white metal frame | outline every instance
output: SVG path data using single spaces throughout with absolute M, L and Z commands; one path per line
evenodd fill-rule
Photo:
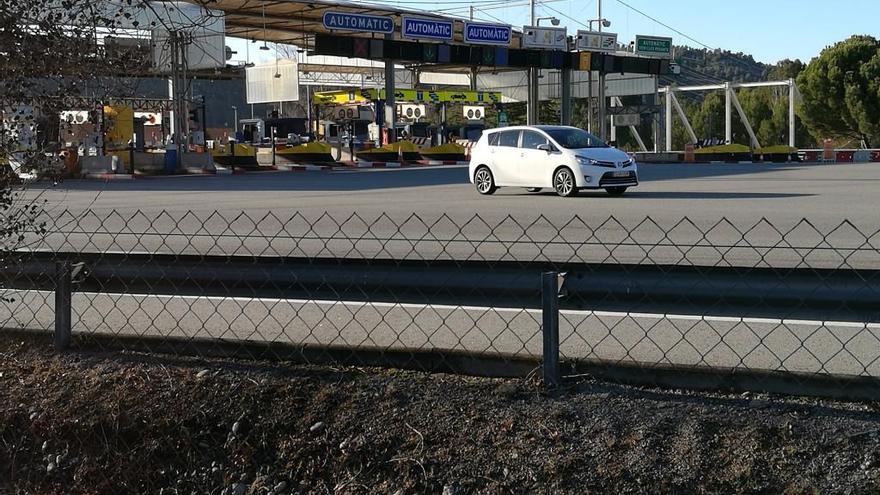
M 723 90 L 725 94 L 725 139 L 729 144 L 732 140 L 732 115 L 735 108 L 749 135 L 751 145 L 756 148 L 760 147 L 759 143 L 748 118 L 740 104 L 734 90 L 742 88 L 774 87 L 787 86 L 789 90 L 789 146 L 795 147 L 796 138 L 795 133 L 795 102 L 798 92 L 793 78 L 783 81 L 774 81 L 743 83 L 734 83 L 726 82 L 722 84 L 678 87 L 670 86 L 659 88 L 658 92 L 666 94 L 665 123 L 665 148 L 667 152 L 672 151 L 672 141 L 673 107 L 684 125 L 691 140 L 696 143 L 697 139 L 691 125 L 681 107 L 674 92 L 695 92 Z

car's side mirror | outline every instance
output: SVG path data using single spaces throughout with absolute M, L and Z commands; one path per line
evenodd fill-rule
M 550 153 L 552 150 L 551 146 L 548 144 L 539 144 L 536 149 L 546 151 L 544 152 Z

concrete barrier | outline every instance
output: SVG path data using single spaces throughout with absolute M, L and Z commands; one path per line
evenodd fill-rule
M 116 157 L 110 156 L 82 156 L 79 160 L 80 167 L 82 175 L 96 174 L 113 173 L 113 162 Z
M 184 169 L 189 171 L 190 169 L 204 171 L 213 171 L 215 169 L 211 154 L 207 153 L 184 153 L 182 156 L 182 160 L 181 164 Z
M 637 162 L 669 163 L 678 163 L 683 161 L 683 154 L 679 152 L 637 152 L 635 154 Z
M 140 171 L 154 173 L 160 173 L 164 172 L 165 162 L 165 153 L 141 152 L 135 152 L 134 155 L 135 170 Z

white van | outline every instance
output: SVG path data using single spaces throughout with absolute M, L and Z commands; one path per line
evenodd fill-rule
M 638 185 L 638 173 L 636 161 L 624 152 L 611 147 L 595 136 L 579 128 L 564 126 L 517 126 L 488 130 L 484 132 L 472 150 L 469 168 L 469 178 L 480 194 L 492 194 L 500 187 L 510 186 L 527 188 L 530 192 L 537 192 L 544 188 L 553 188 L 559 196 L 575 196 L 580 189 L 604 189 L 612 196 L 622 195 L 627 189 Z

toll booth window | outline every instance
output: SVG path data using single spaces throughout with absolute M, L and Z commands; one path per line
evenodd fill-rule
M 500 135 L 499 142 L 499 146 L 506 147 L 517 147 L 520 131 L 504 131 L 499 133 Z
M 491 146 L 498 146 L 499 142 L 500 133 L 499 132 L 495 132 L 488 135 L 488 144 Z
M 547 139 L 543 136 L 537 132 L 531 131 L 523 131 L 523 133 L 520 147 L 527 149 L 537 149 L 538 146 L 544 144 L 549 144 Z
M 430 137 L 430 130 L 429 126 L 425 125 L 413 125 L 409 127 L 411 132 L 410 131 L 411 136 L 416 137 Z

